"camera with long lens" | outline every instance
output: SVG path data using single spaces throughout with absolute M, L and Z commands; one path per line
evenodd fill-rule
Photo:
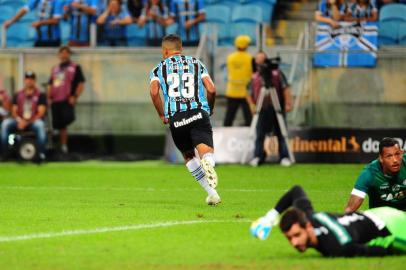
M 278 57 L 271 58 L 267 58 L 264 62 L 264 63 L 260 71 L 261 76 L 264 82 L 264 86 L 267 88 L 273 87 L 271 77 L 272 79 L 272 72 L 273 70 L 277 70 L 281 61 L 281 59 L 278 55 Z

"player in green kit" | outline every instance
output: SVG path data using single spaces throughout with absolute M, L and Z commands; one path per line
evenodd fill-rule
M 401 210 L 406 211 L 406 154 L 404 154 L 397 140 L 392 138 L 385 138 L 381 140 L 379 147 L 379 158 L 367 165 L 361 173 L 356 182 L 345 210 L 347 212 L 353 212 L 357 210 L 363 202 L 366 195 L 369 197 L 369 208 L 374 208 L 384 206 L 389 206 Z

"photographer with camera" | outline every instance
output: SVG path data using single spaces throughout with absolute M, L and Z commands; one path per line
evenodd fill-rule
M 286 126 L 286 113 L 292 110 L 292 100 L 289 86 L 286 78 L 282 71 L 279 69 L 280 57 L 269 59 L 264 52 L 258 52 L 255 57 L 253 65 L 254 72 L 252 76 L 251 86 L 252 94 L 251 92 L 252 98 L 258 107 L 261 106 L 258 117 L 256 132 L 255 151 L 253 160 L 251 160 L 249 164 L 255 167 L 263 163 L 264 163 L 266 156 L 264 150 L 264 141 L 267 133 L 273 131 L 277 137 L 279 146 L 279 161 L 282 166 L 289 166 L 293 163 L 289 158 L 288 149 L 277 120 L 276 112 L 272 104 L 271 96 L 268 93 L 264 98 L 262 104 L 258 104 L 261 91 L 263 87 L 268 89 L 274 87 L 276 90 Z

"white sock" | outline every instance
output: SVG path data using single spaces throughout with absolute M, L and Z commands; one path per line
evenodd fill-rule
M 208 161 L 212 167 L 216 167 L 215 166 L 214 154 L 210 152 L 205 154 L 202 157 L 202 159 L 204 159 Z
M 269 210 L 265 216 L 266 220 L 272 225 L 275 225 L 277 221 L 279 215 L 278 210 L 277 212 L 274 208 L 270 210 Z
M 216 195 L 217 193 L 215 189 L 209 186 L 209 184 L 205 177 L 205 172 L 199 162 L 198 159 L 194 158 L 193 159 L 189 161 L 186 164 L 186 168 L 187 166 L 188 170 L 196 180 L 203 188 L 208 194 L 209 195 Z

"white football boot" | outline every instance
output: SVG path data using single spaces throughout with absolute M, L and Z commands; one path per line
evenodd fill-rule
M 217 187 L 218 182 L 218 178 L 216 173 L 213 167 L 207 160 L 203 159 L 202 158 L 201 163 L 202 167 L 205 172 L 205 177 L 208 182 L 210 187 L 215 188 Z
M 213 205 L 213 206 L 218 204 L 221 203 L 221 199 L 219 195 L 217 194 L 213 195 L 209 195 L 206 199 L 206 203 L 209 205 Z

